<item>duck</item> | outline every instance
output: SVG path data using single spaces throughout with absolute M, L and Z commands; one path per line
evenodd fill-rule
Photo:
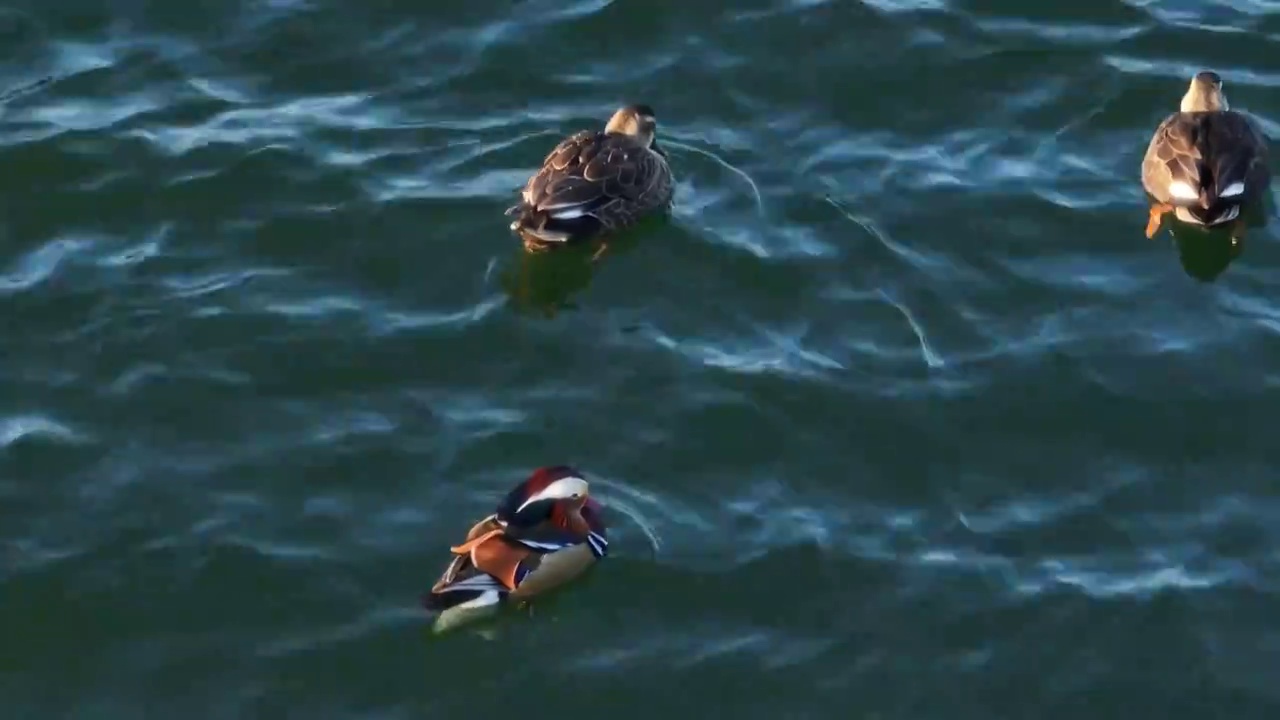
M 589 484 L 580 470 L 568 465 L 539 467 L 506 495 L 491 514 L 472 525 L 463 542 L 450 548 L 454 556 L 423 599 L 424 608 L 435 614 L 434 630 L 439 633 L 495 614 L 504 606 L 512 604 L 531 609 L 531 601 L 576 579 L 608 554 L 609 543 L 601 507 L 589 493 Z
M 1152 198 L 1146 235 L 1153 239 L 1165 216 L 1171 212 L 1182 222 L 1209 228 L 1229 224 L 1235 242 L 1244 235 L 1243 210 L 1261 198 L 1269 188 L 1268 141 L 1257 125 L 1244 115 L 1230 109 L 1221 75 L 1205 69 L 1195 74 L 1181 100 L 1179 111 L 1170 114 L 1156 128 L 1144 156 L 1141 175 L 1144 188 Z
M 583 130 L 567 137 L 553 148 L 522 189 L 519 202 L 506 210 L 507 215 L 516 217 L 509 227 L 523 239 L 526 250 L 535 251 L 554 247 L 579 244 L 631 226 L 652 214 L 670 210 L 674 194 L 674 180 L 666 152 L 656 141 L 657 121 L 652 107 L 646 104 L 631 104 L 617 108 L 602 131 Z

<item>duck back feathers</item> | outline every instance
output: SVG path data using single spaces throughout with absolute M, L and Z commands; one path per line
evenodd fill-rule
M 573 243 L 629 226 L 651 212 L 669 207 L 673 196 L 674 184 L 667 160 L 660 152 L 644 145 L 634 136 L 604 132 L 582 131 L 562 141 L 546 157 L 541 167 L 526 183 L 519 203 L 507 212 L 516 216 L 512 229 L 541 243 Z
M 1242 204 L 1253 201 L 1270 186 L 1267 139 L 1247 117 L 1235 111 L 1177 112 L 1170 115 L 1157 127 L 1144 157 L 1142 174 L 1144 188 L 1160 202 L 1182 207 L 1200 223 L 1211 224 L 1235 218 Z
M 524 601 L 561 586 L 580 575 L 608 553 L 608 534 L 599 507 L 594 501 L 588 501 L 577 513 L 552 513 L 546 521 L 525 527 L 502 522 L 496 513 L 473 525 L 462 545 L 453 549 L 455 556 L 422 599 L 425 608 L 438 615 L 437 628 L 443 629 L 493 611 L 510 600 Z

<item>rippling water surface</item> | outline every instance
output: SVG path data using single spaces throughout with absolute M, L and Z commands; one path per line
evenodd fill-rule
M 1280 13 L 1264 0 L 1070 3 L 924 1 L 735 2 L 483 0 L 451 4 L 268 0 L 185 3 L 10 2 L 0 13 L 0 87 L 15 90 L 0 107 L 0 701 L 11 718 L 450 718 L 497 714 L 770 718 L 1274 718 L 1280 715 L 1280 482 L 1276 481 L 1280 258 L 1273 226 L 1252 230 L 1237 259 L 1206 237 L 1142 236 L 1147 214 L 1137 169 L 1150 132 L 1202 66 L 1222 72 L 1232 103 L 1280 134 Z M 584 468 L 610 511 L 613 555 L 585 584 L 485 637 L 464 632 L 432 640 L 417 602 L 461 532 L 535 465 L 564 462 Z M 675 214 L 591 264 L 582 252 L 525 257 L 501 213 L 559 135 L 600 124 L 627 100 L 654 105 L 680 181 Z

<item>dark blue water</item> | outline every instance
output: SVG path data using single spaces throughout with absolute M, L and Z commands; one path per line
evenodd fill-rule
M 1231 104 L 1278 134 L 1280 16 L 1270 2 L 623 2 L 232 2 L 187 4 L 72 0 L 0 9 L 0 87 L 20 90 L 0 107 L 0 702 L 12 718 L 448 718 L 497 714 L 770 718 L 1276 718 L 1280 653 L 1280 485 L 1272 426 L 1280 393 L 1280 255 L 1272 226 L 1251 231 L 1238 258 L 1196 234 L 1142 236 L 1147 214 L 1137 171 L 1150 134 L 1201 67 L 1221 72 Z M 464 531 L 536 465 L 578 464 L 611 515 L 612 556 L 579 587 L 488 632 L 432 637 L 418 602 Z M 651 103 L 680 181 L 674 215 L 591 264 L 588 251 L 526 256 L 501 214 L 550 147 L 567 132 L 600 126 L 621 102 Z

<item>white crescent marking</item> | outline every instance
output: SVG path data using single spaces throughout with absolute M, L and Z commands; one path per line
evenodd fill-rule
M 1243 182 L 1234 182 L 1228 186 L 1220 193 L 1220 197 L 1234 197 L 1243 194 L 1245 187 Z
M 532 503 L 547 499 L 566 499 L 587 494 L 587 484 L 584 479 L 576 476 L 565 476 L 554 481 L 537 493 L 531 496 L 517 508 L 516 514 Z
M 581 217 L 587 214 L 582 206 L 573 206 L 565 208 L 550 211 L 550 216 L 557 219 L 573 219 Z
M 1174 181 L 1169 184 L 1168 190 L 1171 196 L 1177 198 L 1187 200 L 1195 200 L 1199 198 L 1199 193 L 1187 183 L 1183 181 Z

